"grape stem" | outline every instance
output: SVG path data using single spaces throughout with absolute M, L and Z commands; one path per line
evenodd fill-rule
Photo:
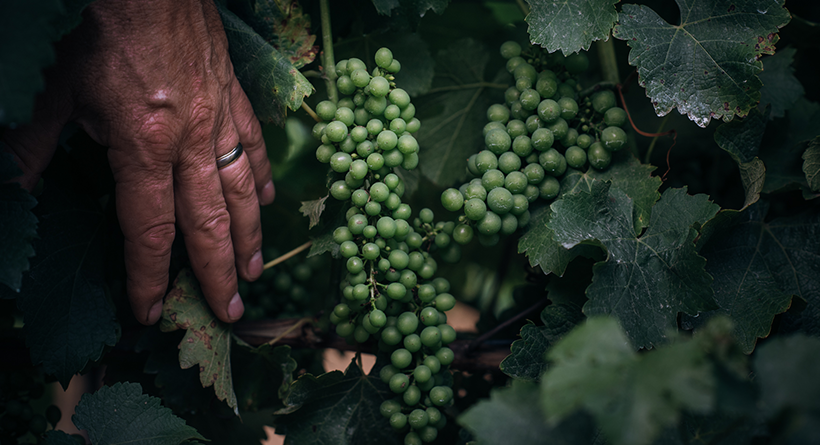
M 320 0 L 320 8 L 322 32 L 323 44 L 322 56 L 323 70 L 327 86 L 327 91 L 328 97 L 334 104 L 338 103 L 338 96 L 336 86 L 336 80 L 335 61 L 333 49 L 333 40 L 331 28 L 329 5 L 328 0 Z
M 266 270 L 275 266 L 289 259 L 307 249 L 312 246 L 312 241 L 308 241 L 302 245 L 275 259 L 269 262 L 264 265 L 263 270 Z
M 516 0 L 517 5 L 518 5 L 525 17 L 527 16 L 530 10 L 528 5 L 522 0 Z
M 317 115 L 313 109 L 304 101 L 303 101 L 301 106 L 303 110 L 307 112 L 316 122 L 322 122 L 321 118 Z
M 615 53 L 613 38 L 610 37 L 605 40 L 600 40 L 596 42 L 596 44 L 598 51 L 598 57 L 604 81 L 616 84 L 620 83 L 617 60 Z
M 672 145 L 668 149 L 666 157 L 667 169 L 661 177 L 664 180 L 671 169 L 669 157 L 672 149 L 676 143 L 677 133 L 675 129 L 673 129 L 660 133 L 649 133 L 638 129 L 633 120 L 624 99 L 623 92 L 623 85 L 619 84 L 616 87 L 623 108 L 633 129 L 639 134 L 646 137 L 655 137 L 671 135 L 673 139 Z M 631 80 L 632 76 L 629 77 Z
M 544 305 L 544 301 L 540 300 L 516 315 L 497 325 L 491 330 L 486 332 L 477 338 L 470 342 L 464 353 L 469 353 L 473 351 L 477 348 L 484 342 L 500 331 L 519 320 L 536 309 Z
M 267 342 L 265 342 L 269 345 L 273 345 L 281 340 L 302 326 L 313 321 L 312 317 L 305 317 L 300 319 L 295 323 L 279 335 Z

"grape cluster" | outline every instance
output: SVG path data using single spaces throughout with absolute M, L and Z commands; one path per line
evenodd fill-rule
M 324 122 L 315 125 L 313 132 L 322 142 L 315 153 L 319 161 L 327 163 L 338 178 L 330 184 L 330 196 L 350 203 L 345 224 L 334 230 L 333 237 L 345 262 L 347 274 L 342 283 L 343 302 L 336 305 L 329 317 L 339 335 L 350 342 L 363 343 L 375 338 L 379 350 L 390 356 L 390 363 L 379 370 L 380 377 L 397 396 L 381 404 L 381 413 L 404 438 L 405 445 L 433 441 L 446 422 L 440 408 L 451 403 L 453 395 L 448 367 L 454 359 L 453 351 L 445 346 L 456 339 L 456 333 L 447 323 L 445 312 L 453 308 L 456 302 L 447 279 L 435 276 L 438 266 L 430 251 L 436 249 L 454 261 L 460 254 L 459 246 L 451 241 L 455 223 L 435 223 L 431 209 L 422 209 L 414 219 L 410 206 L 402 201 L 406 185 L 392 169 L 400 166 L 409 171 L 418 165 L 418 143 L 413 135 L 421 126 L 408 93 L 395 86 L 394 75 L 401 67 L 388 48 L 380 48 L 375 55 L 376 67 L 369 73 L 361 60 L 352 58 L 337 63 L 337 87 L 341 93 L 352 97 L 343 98 L 336 104 L 326 100 L 316 105 L 316 113 Z
M 327 259 L 321 256 L 315 256 L 308 258 L 305 253 L 264 271 L 259 279 L 251 284 L 240 280 L 240 292 L 245 303 L 245 312 L 242 320 L 255 320 L 275 318 L 292 318 L 301 317 L 310 313 L 311 303 L 327 293 L 327 280 L 317 279 L 317 275 L 328 270 Z M 281 254 L 276 248 L 265 248 L 263 258 L 278 258 Z
M 45 389 L 42 377 L 33 372 L 15 371 L 9 372 L 0 370 L 0 443 L 16 443 L 29 433 L 41 441 L 41 437 L 50 424 L 54 427 L 61 417 L 60 409 L 53 405 L 47 407 L 44 413 L 35 413 L 30 402 L 44 396 Z M 86 442 L 81 437 L 83 445 Z
M 615 97 L 611 90 L 600 90 L 578 103 L 579 87 L 576 76 L 588 68 L 589 62 L 584 52 L 565 57 L 557 53 L 547 55 L 531 47 L 526 55 L 518 43 L 509 41 L 501 45 L 501 55 L 507 59 L 506 69 L 514 76 L 514 84 L 505 91 L 505 104 L 492 104 L 487 111 L 488 123 L 483 127 L 484 149 L 468 158 L 467 171 L 473 179 L 457 188 L 450 188 L 441 193 L 442 206 L 451 211 L 464 210 L 459 223 L 454 229 L 453 239 L 460 244 L 468 243 L 476 234 L 483 245 L 495 245 L 501 235 L 508 235 L 529 223 L 529 205 L 539 199 L 554 200 L 560 193 L 560 179 L 571 169 L 584 170 L 590 166 L 599 170 L 607 169 L 613 154 L 625 146 L 628 137 L 621 127 L 626 123 L 626 112 L 615 105 Z M 546 68 L 539 72 L 533 64 Z

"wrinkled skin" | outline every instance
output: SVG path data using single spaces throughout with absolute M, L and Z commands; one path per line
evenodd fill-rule
M 108 156 L 116 183 L 116 208 L 124 235 L 128 294 L 136 319 L 145 324 L 154 324 L 161 316 L 161 302 L 168 286 L 171 246 L 178 227 L 184 239 L 194 272 L 212 309 L 219 318 L 232 323 L 242 315 L 244 308 L 237 291 L 237 276 L 252 282 L 262 274 L 260 206 L 272 202 L 275 193 L 260 127 L 248 100 L 235 77 L 227 49 L 227 40 L 216 8 L 211 0 L 99 0 L 86 8 L 82 25 L 57 45 L 58 63 L 47 71 L 46 91 L 38 97 L 33 122 L 3 134 L 3 141 L 10 147 L 25 175 L 18 179 L 30 191 L 53 156 L 63 125 L 74 120 L 97 142 L 108 147 Z M 237 161 L 219 171 L 214 160 L 242 142 L 245 152 Z

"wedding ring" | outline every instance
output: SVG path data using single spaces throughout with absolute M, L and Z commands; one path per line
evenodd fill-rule
M 241 156 L 243 152 L 243 148 L 241 143 L 238 143 L 238 145 L 227 153 L 221 156 L 217 157 L 216 162 L 218 170 L 226 167 L 231 164 Z

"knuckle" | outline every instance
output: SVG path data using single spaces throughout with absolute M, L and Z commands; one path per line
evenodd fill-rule
M 173 241 L 176 233 L 174 223 L 172 222 L 162 222 L 149 225 L 139 231 L 135 237 L 129 238 L 126 234 L 126 239 L 135 244 L 143 251 L 148 253 L 157 258 L 163 258 L 170 254 Z
M 231 219 L 229 214 L 223 206 L 221 209 L 214 209 L 195 222 L 193 229 L 197 235 L 205 236 L 208 242 L 216 245 L 222 249 L 227 249 L 230 244 L 230 223 Z

